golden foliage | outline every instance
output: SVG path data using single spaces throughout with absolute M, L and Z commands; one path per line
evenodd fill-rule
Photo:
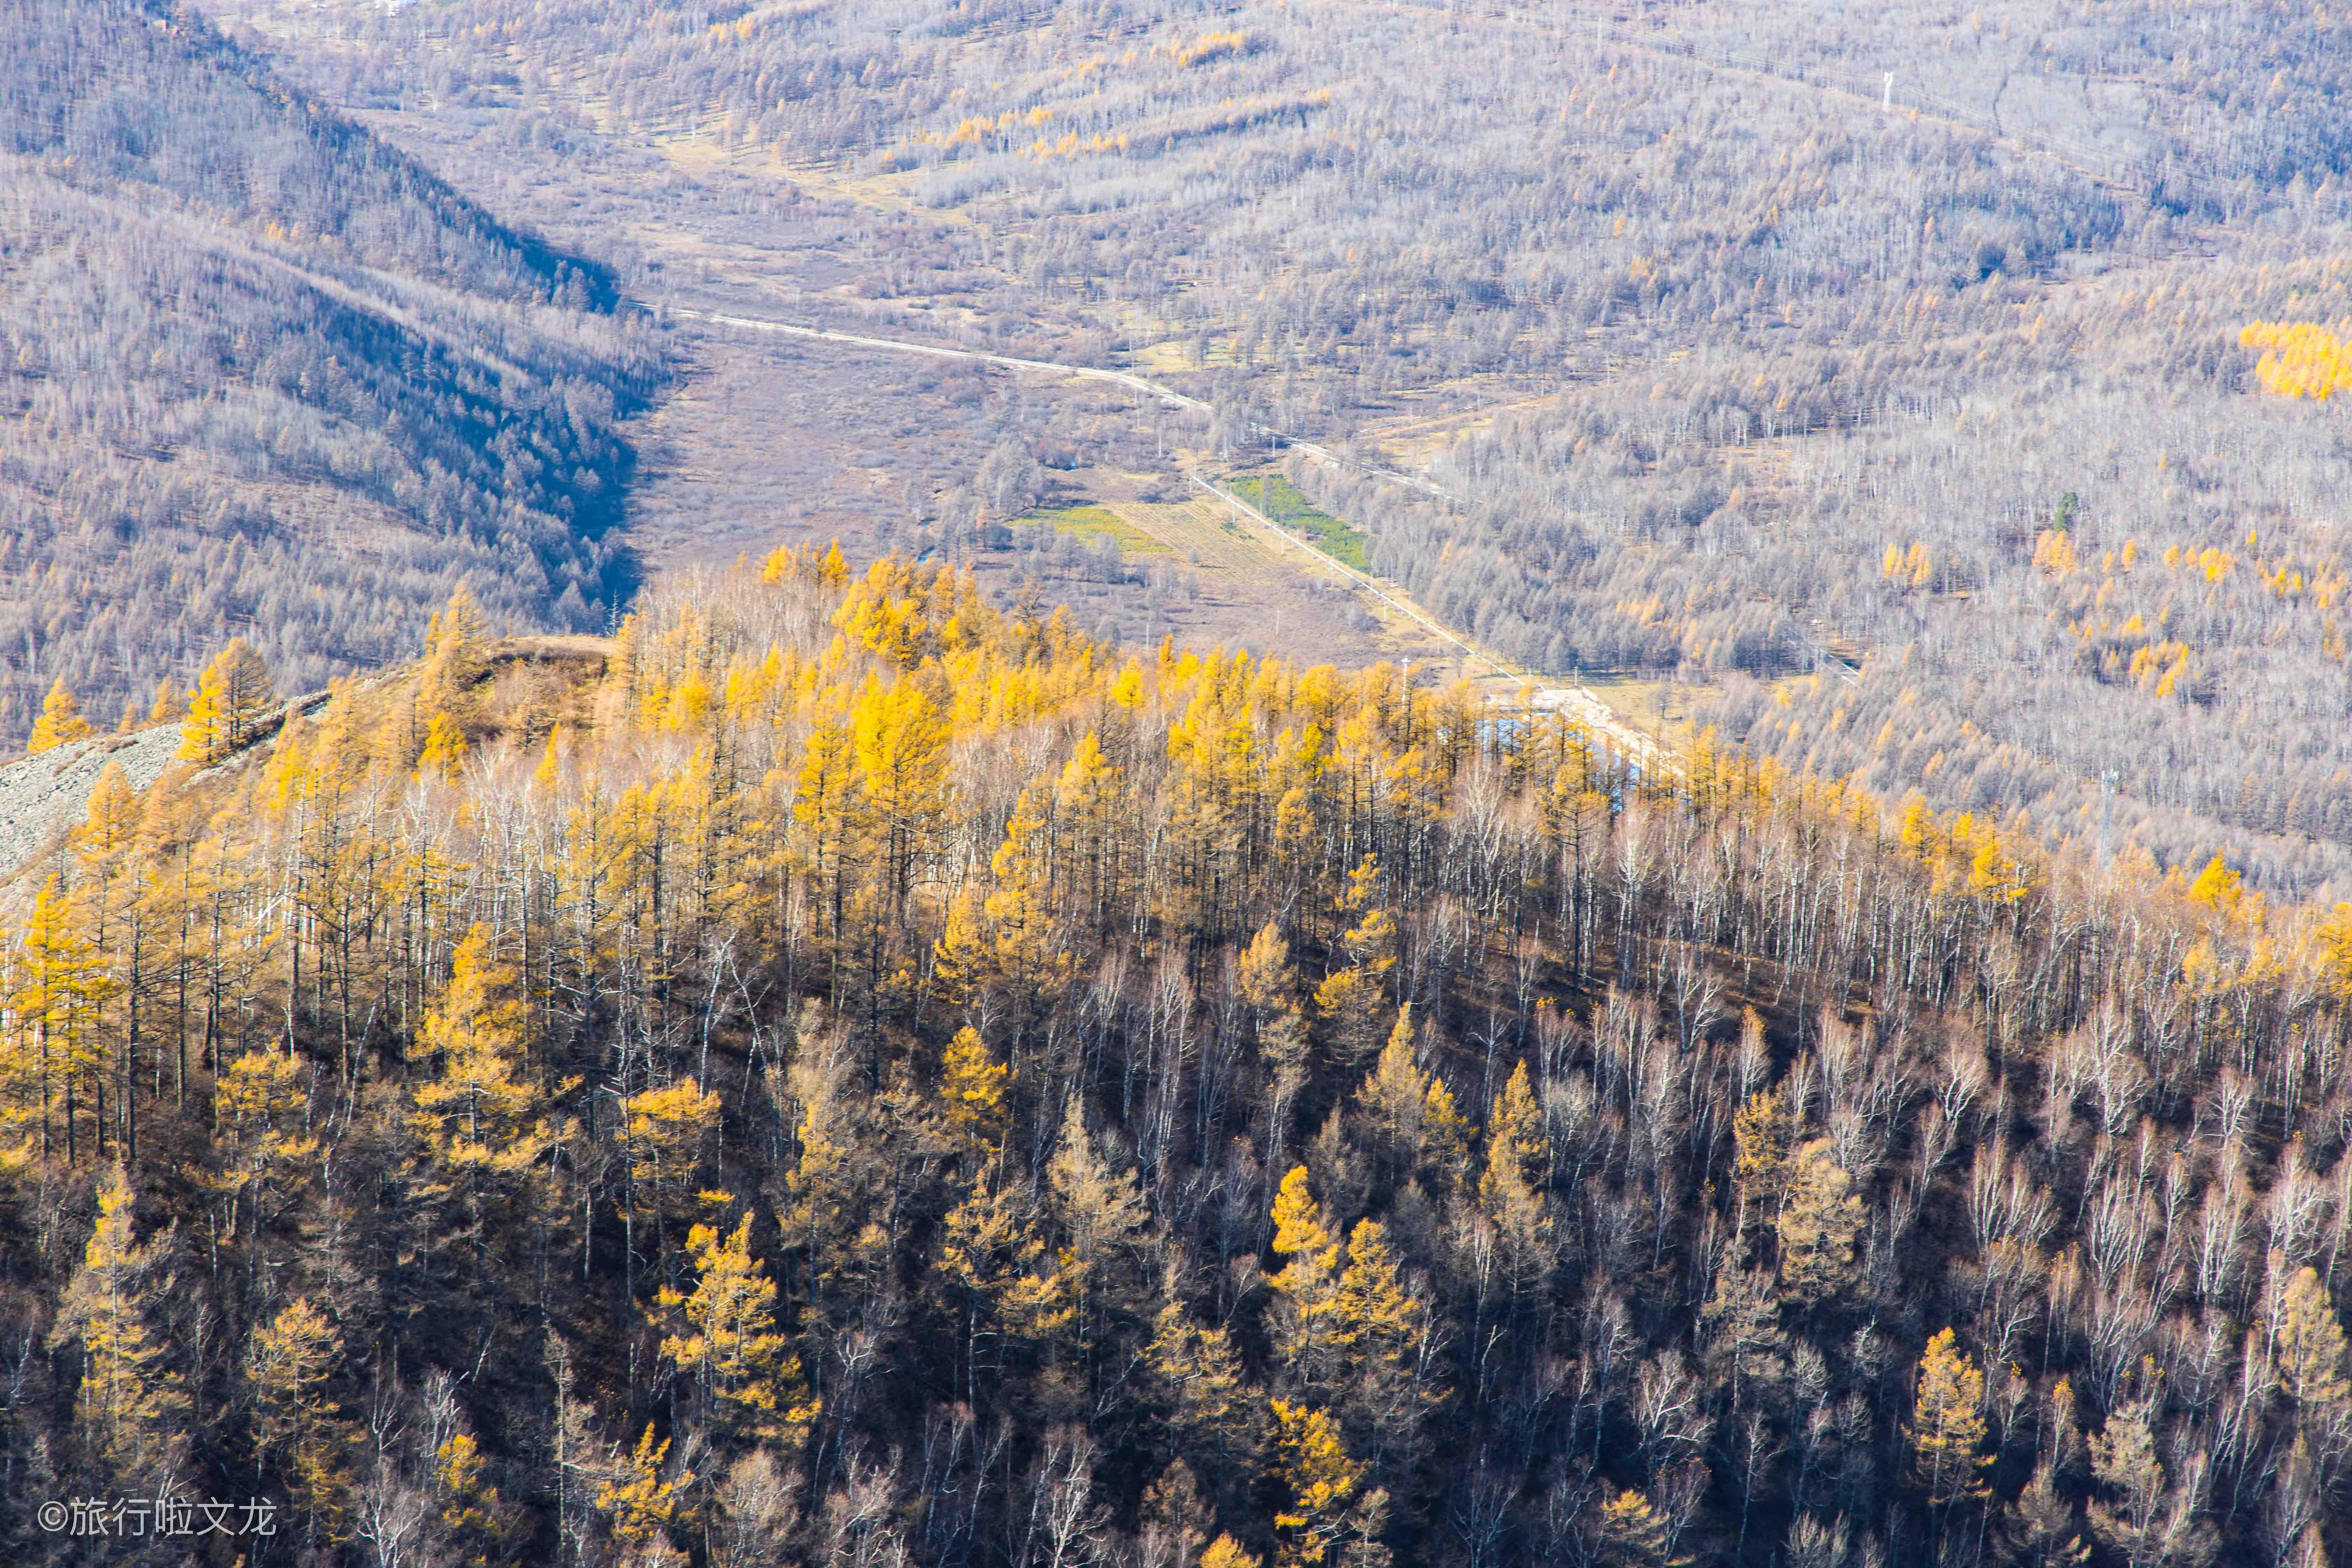
M 2276 395 L 2326 400 L 2337 392 L 2352 392 L 2352 351 L 2336 333 L 2313 321 L 2256 321 L 2242 328 L 2239 341 L 2242 347 L 2263 349 L 2254 373 L 2263 388 Z

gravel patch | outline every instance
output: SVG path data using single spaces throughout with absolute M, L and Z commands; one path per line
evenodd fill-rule
M 120 763 L 132 789 L 143 793 L 175 764 L 181 736 L 178 725 L 170 723 L 123 734 L 108 734 L 73 742 L 0 766 L 0 877 L 13 877 L 49 846 L 54 837 L 82 819 L 95 781 L 109 761 Z M 307 713 L 326 702 L 325 692 L 290 701 L 288 711 Z M 275 735 L 275 723 L 248 743 L 247 750 Z

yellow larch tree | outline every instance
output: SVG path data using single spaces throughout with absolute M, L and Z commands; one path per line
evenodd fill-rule
M 216 762 L 253 742 L 267 724 L 274 710 L 274 685 L 259 655 L 241 637 L 233 639 L 205 668 L 182 723 L 182 742 L 177 752 L 179 759 L 207 763 Z
M 412 1093 L 415 1123 L 437 1160 L 449 1170 L 482 1178 L 507 1178 L 530 1167 L 545 1150 L 549 1133 L 542 1122 L 544 1093 L 527 1073 L 525 1003 L 515 994 L 517 973 L 496 960 L 496 940 L 487 924 L 476 923 L 453 953 L 450 979 L 417 1033 L 420 1054 L 438 1066 L 438 1075 L 417 1084 Z
M 78 701 L 60 678 L 52 684 L 27 742 L 27 753 L 38 754 L 74 741 L 87 738 L 94 731 L 80 712 Z
M 1006 1341 L 1045 1341 L 1066 1329 L 1072 1308 L 1060 1275 L 1048 1262 L 1035 1205 L 1016 1194 L 991 1170 L 978 1174 L 968 1194 L 949 1212 L 942 1225 L 937 1266 L 961 1320 L 961 1380 L 964 1397 L 977 1400 L 982 1375 L 992 1376 L 1003 1369 Z
M 2325 1282 L 2315 1268 L 2307 1266 L 2295 1273 L 2284 1289 L 2277 1315 L 2274 1355 L 2282 1385 L 2305 1421 L 2315 1421 L 2341 1412 L 2352 1399 L 2352 1382 L 2347 1382 L 2346 1358 L 2347 1337 Z
M 856 788 L 855 742 L 845 713 L 829 702 L 813 716 L 793 791 L 794 858 L 814 889 L 827 916 L 824 929 L 835 944 L 841 941 L 852 869 L 853 847 L 860 837 L 861 798 Z
M 1360 1453 L 1376 1458 L 1393 1450 L 1408 1451 L 1423 1420 L 1444 1401 L 1444 1386 L 1426 1375 L 1424 1353 L 1433 1348 L 1430 1305 L 1407 1286 L 1400 1260 L 1388 1243 L 1385 1226 L 1368 1219 L 1359 1221 L 1348 1237 L 1346 1268 L 1340 1273 L 1329 1312 L 1328 1343 L 1335 1363 L 1334 1397 Z
M 978 1031 L 967 1025 L 957 1032 L 943 1053 L 940 1084 L 941 1108 L 950 1131 L 969 1150 L 981 1153 L 994 1150 L 1004 1134 L 1007 1114 L 1006 1093 L 1012 1069 L 991 1056 Z
M 905 678 L 886 685 L 870 678 L 862 689 L 850 714 L 856 773 L 883 883 L 894 912 L 903 912 L 919 866 L 930 852 L 947 814 L 947 729 L 919 681 Z
M 1341 1331 L 1339 1298 L 1342 1247 L 1332 1235 L 1329 1219 L 1313 1195 L 1306 1166 L 1293 1167 L 1281 1183 L 1271 1212 L 1276 1229 L 1271 1249 L 1285 1264 L 1266 1281 L 1276 1294 L 1272 1334 L 1288 1376 L 1305 1389 L 1327 1388 L 1337 1371 L 1334 1336 Z
M 82 898 L 62 894 L 53 877 L 41 889 L 16 935 L 7 1000 L 12 1038 L 8 1076 L 15 1113 L 21 1125 L 37 1116 L 43 1158 L 52 1153 L 58 1113 L 68 1163 L 79 1159 L 81 1108 L 94 1100 L 102 1152 L 104 1117 L 104 1059 L 100 1028 L 101 1016 L 113 986 L 88 934 L 89 914 Z
M 226 1197 L 228 1213 L 226 1233 L 234 1237 L 246 1215 L 250 1244 L 260 1253 L 264 1226 L 284 1209 L 320 1147 L 319 1138 L 304 1131 L 306 1097 L 297 1059 L 276 1048 L 244 1052 L 218 1072 L 214 1086 L 215 1121 L 222 1154 L 220 1173 L 213 1180 Z
M 721 1099 L 691 1078 L 684 1078 L 638 1092 L 623 1101 L 623 1134 L 628 1180 L 625 1205 L 633 1244 L 636 1216 L 643 1213 L 656 1223 L 655 1250 L 659 1251 L 667 1222 L 688 1211 L 697 1194 L 696 1180 L 721 1117 Z
M 255 1328 L 244 1366 L 254 1394 L 257 1440 L 261 1452 L 278 1464 L 303 1519 L 306 1541 L 320 1543 L 341 1540 L 347 1488 L 346 1456 L 355 1436 L 328 1389 L 342 1355 L 342 1339 L 327 1317 L 305 1297 L 297 1296 L 268 1322 Z
M 180 1426 L 188 1408 L 178 1371 L 150 1320 L 174 1288 L 168 1266 L 168 1241 L 136 1242 L 134 1232 L 134 1194 L 121 1165 L 109 1166 L 98 1185 L 98 1216 L 79 1268 L 64 1292 L 50 1339 L 52 1347 L 75 1341 L 82 1351 L 82 1374 L 74 1403 L 75 1425 L 88 1450 L 99 1462 L 126 1479 L 169 1469 L 184 1438 Z
M 1675 1534 L 1671 1522 L 1643 1491 L 1628 1489 L 1606 1499 L 1601 1504 L 1597 1532 L 1601 1562 L 1609 1568 L 1687 1568 L 1693 1557 L 1673 1552 Z
M 1048 815 L 1055 797 L 1041 788 L 1024 789 L 1007 826 L 1005 837 L 991 858 L 994 886 L 982 903 L 991 928 L 993 966 L 1000 986 L 1013 1005 L 1017 1027 L 1025 1031 L 1042 1018 L 1059 998 L 1073 974 L 1073 963 L 1056 910 L 1052 821 Z
M 1914 1478 L 1933 1508 L 1944 1509 L 1957 1502 L 1978 1500 L 1987 1495 L 1984 1476 L 1992 1458 L 1981 1452 L 1987 1427 L 1982 1410 L 1985 1383 L 1983 1373 L 1958 1345 L 1954 1330 L 1948 1328 L 1930 1338 L 1918 1367 L 1913 1413 L 1907 1430 L 1911 1447 Z
M 1160 1394 L 1164 1413 L 1180 1451 L 1214 1472 L 1255 1466 L 1263 1437 L 1263 1414 L 1248 1387 L 1240 1356 L 1224 1328 L 1198 1323 L 1175 1296 L 1173 1279 L 1168 1279 L 1145 1357 Z
M 1066 1108 L 1059 1140 L 1046 1168 L 1046 1206 L 1063 1238 L 1055 1261 L 1073 1309 L 1067 1342 L 1073 1372 L 1091 1396 L 1110 1365 L 1110 1348 L 1139 1338 L 1148 1300 L 1149 1279 L 1144 1255 L 1150 1217 L 1133 1172 L 1116 1168 L 1103 1144 L 1087 1130 L 1083 1102 L 1074 1095 Z
M 92 954 L 99 1001 L 100 1051 L 113 1047 L 113 1063 L 100 1065 L 98 1086 L 112 1086 L 116 1122 L 127 1159 L 136 1160 L 138 1057 L 142 1041 L 142 1002 L 153 978 L 148 960 L 154 922 L 148 897 L 154 886 L 155 869 L 142 852 L 144 807 L 119 763 L 110 758 L 94 782 L 82 823 L 73 828 L 69 840 L 80 879 L 79 902 Z
M 817 1412 L 797 1389 L 801 1365 L 775 1327 L 776 1287 L 749 1248 L 752 1216 L 746 1212 L 731 1233 L 704 1224 L 692 1226 L 686 1243 L 698 1277 L 690 1292 L 666 1285 L 656 1293 L 656 1306 L 674 1325 L 658 1348 L 663 1358 L 693 1378 L 705 1416 L 721 1435 L 732 1439 L 758 1438 L 795 1450 Z
M 1275 1515 L 1279 1568 L 1314 1568 L 1335 1560 L 1334 1550 L 1352 1541 L 1375 1539 L 1384 1527 L 1387 1495 L 1380 1490 L 1364 1491 L 1367 1468 L 1350 1457 L 1337 1425 L 1322 1411 L 1278 1399 L 1272 1402 L 1280 1479 L 1288 1499 Z
M 188 700 L 187 696 L 170 677 L 159 681 L 144 721 L 149 726 L 178 722 L 184 715 Z
M 1078 740 L 1055 786 L 1055 815 L 1065 833 L 1069 884 L 1078 903 L 1098 925 L 1128 887 L 1127 868 L 1122 858 L 1127 795 L 1125 774 L 1107 757 L 1096 731 L 1089 730 Z
M 1788 1192 L 1778 1220 L 1780 1284 L 1795 1300 L 1810 1307 L 1843 1295 L 1856 1280 L 1855 1245 L 1864 1219 L 1860 1197 L 1853 1194 L 1852 1176 L 1836 1163 L 1829 1139 L 1815 1139 L 1801 1146 L 1791 1158 Z
M 697 1474 L 688 1468 L 665 1476 L 666 1462 L 672 1442 L 667 1438 L 656 1442 L 653 1426 L 648 1422 L 635 1446 L 594 1495 L 594 1507 L 610 1516 L 613 1537 L 624 1549 L 633 1552 L 664 1539 L 679 1506 L 680 1497 L 693 1483 Z
M 1550 1152 L 1541 1109 L 1537 1103 L 1525 1061 L 1521 1059 L 1494 1102 L 1488 1117 L 1486 1159 L 1478 1187 L 1479 1206 L 1502 1246 L 1507 1275 L 1513 1295 L 1523 1296 L 1537 1289 L 1551 1268 L 1553 1223 L 1542 1195 L 1550 1176 Z
M 1750 1094 L 1733 1115 L 1735 1159 L 1733 1174 L 1738 1209 L 1736 1224 L 1744 1247 L 1754 1229 L 1776 1222 L 1786 1178 L 1789 1152 L 1782 1096 L 1777 1089 L 1765 1089 Z
M 484 671 L 488 626 L 469 584 L 461 581 L 443 608 L 430 616 L 419 677 L 420 705 L 430 716 L 457 712 Z

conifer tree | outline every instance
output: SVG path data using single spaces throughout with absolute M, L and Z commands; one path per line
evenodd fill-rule
M 417 773 L 421 778 L 447 780 L 456 777 L 466 752 L 467 745 L 463 731 L 457 721 L 447 710 L 436 710 L 431 716 L 417 763 Z
M 869 677 L 850 713 L 857 778 L 892 910 L 902 910 L 912 888 L 916 868 L 929 853 L 945 817 L 947 729 L 919 682 L 903 679 L 886 686 Z
M 1335 1397 L 1353 1448 L 1381 1474 L 1416 1456 L 1422 1426 L 1446 1396 L 1444 1387 L 1428 1375 L 1428 1364 L 1437 1348 L 1429 1304 L 1409 1288 L 1400 1263 L 1380 1223 L 1362 1219 L 1352 1229 L 1347 1246 L 1347 1262 L 1332 1299 L 1327 1343 L 1336 1363 Z
M 1261 1568 L 1262 1559 L 1248 1550 L 1229 1534 L 1220 1534 L 1202 1550 L 1198 1562 L 1198 1568 Z
M 1314 991 L 1318 1015 L 1324 1026 L 1328 1057 L 1342 1071 L 1355 1068 L 1372 1054 L 1386 999 L 1379 977 L 1362 965 L 1350 965 L 1332 972 Z
M 176 755 L 183 760 L 207 763 L 216 762 L 254 741 L 273 711 L 274 686 L 259 656 L 240 637 L 233 640 L 206 666 L 182 722 L 182 741 Z
M 1854 1246 L 1864 1219 L 1860 1199 L 1852 1193 L 1852 1177 L 1835 1163 L 1829 1139 L 1816 1139 L 1799 1147 L 1791 1158 L 1788 1191 L 1778 1223 L 1782 1285 L 1795 1300 L 1811 1308 L 1843 1296 L 1855 1282 Z
M 940 1089 L 941 1105 L 950 1131 L 969 1149 L 982 1153 L 995 1148 L 1003 1136 L 1007 1118 L 1006 1089 L 1011 1074 L 1008 1067 L 994 1060 L 976 1030 L 967 1026 L 959 1030 L 943 1053 Z
M 967 1196 L 948 1214 L 942 1225 L 937 1266 L 961 1321 L 961 1383 L 967 1400 L 977 1401 L 983 1373 L 992 1379 L 1003 1370 L 1005 1340 L 1042 1341 L 1064 1330 L 1071 1309 L 1058 1275 L 1045 1264 L 1044 1242 L 1034 1215 L 987 1172 L 982 1172 Z
M 45 882 L 17 934 L 16 955 L 7 1002 L 16 1037 L 9 1071 L 16 1120 L 20 1127 L 37 1118 L 42 1155 L 47 1158 L 54 1150 L 53 1131 L 60 1131 L 68 1163 L 79 1159 L 81 1109 L 103 1091 L 103 1054 L 99 1027 L 102 1010 L 114 987 L 88 936 L 84 900 L 60 893 L 57 879 Z M 97 1106 L 100 1138 L 103 1140 L 103 1100 Z
M 451 1432 L 435 1449 L 435 1478 L 441 1500 L 440 1520 L 450 1532 L 467 1568 L 481 1568 L 501 1549 L 511 1521 L 496 1486 L 489 1481 L 488 1461 L 475 1435 L 462 1428 Z
M 1685 1568 L 1693 1558 L 1674 1552 L 1672 1525 L 1643 1492 L 1631 1489 L 1619 1491 L 1601 1504 L 1599 1534 L 1601 1560 L 1612 1568 Z
M 1108 1370 L 1111 1347 L 1139 1336 L 1148 1287 L 1142 1249 L 1149 1227 L 1149 1214 L 1132 1173 L 1115 1170 L 1098 1142 L 1087 1132 L 1081 1101 L 1074 1096 L 1066 1107 L 1058 1142 L 1046 1172 L 1051 1210 L 1065 1239 L 1056 1264 L 1072 1300 L 1072 1352 L 1091 1392 Z
M 342 1340 L 326 1316 L 304 1297 L 296 1297 L 268 1323 L 256 1327 L 246 1358 L 246 1372 L 254 1391 L 258 1447 L 279 1466 L 303 1518 L 305 1539 L 314 1542 L 341 1540 L 345 1506 L 347 1451 L 353 1438 L 328 1389 L 342 1354 Z
M 1433 1073 L 1423 1071 L 1417 1064 L 1412 1006 L 1402 1007 L 1370 1073 L 1359 1089 L 1357 1101 L 1375 1142 L 1388 1163 L 1390 1178 L 1402 1183 L 1424 1171 L 1435 1171 L 1449 1180 L 1458 1177 L 1469 1162 L 1469 1128 L 1447 1086 Z
M 250 1244 L 260 1258 L 262 1226 L 277 1216 L 320 1147 L 320 1140 L 304 1131 L 305 1095 L 297 1059 L 279 1050 L 263 1049 L 244 1052 L 216 1076 L 214 1093 L 215 1120 L 226 1147 L 219 1184 L 227 1195 L 230 1217 L 226 1228 L 233 1237 L 237 1232 L 240 1210 L 250 1215 Z
M 1918 1368 L 1916 1390 L 1909 1431 L 1915 1478 L 1933 1508 L 1945 1509 L 1956 1502 L 1979 1500 L 1986 1494 L 1982 1475 L 1992 1461 L 1980 1452 L 1986 1430 L 1982 1412 L 1984 1374 L 1958 1345 L 1955 1332 L 1948 1327 L 1930 1339 Z
M 1381 1489 L 1364 1490 L 1367 1468 L 1350 1457 L 1339 1429 L 1322 1411 L 1276 1399 L 1272 1404 L 1280 1476 L 1288 1501 L 1275 1516 L 1277 1542 L 1276 1563 L 1283 1568 L 1314 1568 L 1322 1564 L 1360 1564 L 1378 1561 L 1386 1554 L 1373 1551 L 1386 1521 L 1387 1494 Z
M 990 860 L 995 886 L 983 903 L 993 931 L 992 965 L 1017 1003 L 1024 1028 L 1042 1017 L 1069 979 L 1071 968 L 1054 909 L 1052 831 L 1037 789 L 1024 789 L 1018 798 L 1003 840 Z
M 1158 1383 L 1168 1424 L 1179 1455 L 1200 1462 L 1202 1474 L 1233 1476 L 1255 1467 L 1262 1437 L 1263 1413 L 1246 1382 L 1241 1359 L 1225 1328 L 1197 1323 L 1171 1289 L 1158 1311 L 1147 1353 L 1151 1376 Z
M 1496 1096 L 1488 1118 L 1486 1158 L 1479 1186 L 1480 1205 L 1504 1247 L 1515 1294 L 1533 1289 L 1549 1268 L 1553 1223 L 1542 1197 L 1542 1185 L 1549 1177 L 1550 1154 L 1541 1110 L 1535 1100 L 1524 1059 L 1517 1064 L 1504 1089 Z
M 1055 816 L 1066 833 L 1071 881 L 1092 921 L 1097 926 L 1107 918 L 1114 900 L 1127 892 L 1127 869 L 1122 849 L 1127 835 L 1122 831 L 1126 781 L 1123 772 L 1109 761 L 1096 732 L 1089 731 L 1078 741 L 1055 787 Z
M 623 1126 L 632 1224 L 636 1212 L 648 1214 L 658 1224 L 688 1211 L 695 1191 L 694 1177 L 702 1165 L 721 1115 L 721 1099 L 691 1078 L 641 1091 L 623 1101 Z
M 2346 1336 L 2326 1286 L 2315 1268 L 2305 1267 L 2294 1275 L 2285 1288 L 2277 1322 L 2275 1355 L 2282 1386 L 2308 1419 L 2341 1409 L 2352 1397 L 2352 1381 L 2347 1381 Z
M 81 713 L 77 700 L 60 678 L 54 682 L 45 700 L 27 743 L 27 753 L 37 754 L 68 742 L 88 738 L 93 731 Z
M 655 1440 L 654 1426 L 648 1422 L 635 1446 L 594 1496 L 594 1507 L 609 1515 L 614 1540 L 625 1549 L 635 1550 L 663 1542 L 684 1493 L 697 1477 L 689 1468 L 665 1476 L 665 1465 L 672 1439 Z
M 416 1124 L 441 1165 L 471 1180 L 511 1177 L 534 1163 L 546 1148 L 550 1131 L 542 1124 L 543 1092 L 530 1079 L 525 1063 L 526 1008 L 513 992 L 518 976 L 494 958 L 495 939 L 487 925 L 476 923 L 453 953 L 450 980 L 419 1029 L 419 1049 L 439 1067 L 438 1076 L 418 1083 L 412 1094 Z
M 1759 1224 L 1776 1221 L 1786 1173 L 1788 1152 L 1781 1097 L 1778 1089 L 1761 1089 L 1748 1097 L 1735 1114 L 1733 1127 L 1735 1148 L 1734 1180 L 1738 1209 L 1738 1232 L 1743 1239 Z
M 666 1285 L 656 1293 L 656 1306 L 677 1325 L 660 1344 L 660 1354 L 695 1380 L 705 1412 L 721 1434 L 735 1437 L 756 1436 L 795 1447 L 815 1415 L 815 1407 L 795 1394 L 800 1362 L 789 1353 L 787 1338 L 775 1331 L 776 1288 L 750 1251 L 751 1215 L 746 1212 L 731 1234 L 704 1224 L 692 1226 L 685 1245 L 698 1275 L 690 1293 Z
M 74 1401 L 74 1422 L 88 1452 L 111 1473 L 129 1480 L 145 1479 L 142 1471 L 169 1471 L 183 1443 L 187 1401 L 165 1337 L 153 1320 L 175 1287 L 169 1267 L 170 1237 L 138 1244 L 133 1234 L 134 1194 L 121 1165 L 110 1165 L 100 1181 L 97 1221 L 80 1263 L 60 1302 L 50 1344 L 77 1342 L 82 1355 L 81 1379 Z
M 826 933 L 836 944 L 841 941 L 851 879 L 850 857 L 862 818 L 856 795 L 853 737 L 843 714 L 829 709 L 813 715 L 793 793 L 796 857 L 819 893 Z
M 2001 1536 L 2019 1568 L 2084 1568 L 2091 1557 L 2091 1547 L 2083 1541 L 2076 1506 L 2063 1496 L 2057 1488 L 2053 1465 L 2046 1459 L 2037 1466 L 2031 1479 L 2003 1516 Z
M 187 697 L 171 678 L 167 677 L 159 681 L 146 716 L 146 724 L 156 725 L 178 722 L 184 715 L 187 705 Z
M 488 626 L 469 584 L 461 581 L 443 608 L 430 618 L 419 678 L 421 708 L 436 718 L 455 713 L 483 672 Z
M 2095 1535 L 2132 1568 L 2190 1568 L 2210 1560 L 2211 1530 L 2197 1518 L 2202 1489 L 2175 1489 L 2157 1449 L 2154 1400 L 2143 1394 L 2121 1402 L 2089 1444 L 2093 1472 L 2107 1497 L 2093 1500 L 2087 1513 Z
M 1276 1157 L 1280 1155 L 1292 1105 L 1308 1076 L 1308 1033 L 1297 1004 L 1297 977 L 1291 963 L 1288 945 L 1276 923 L 1269 921 L 1256 932 L 1238 960 L 1235 970 L 1236 984 L 1252 1014 L 1270 1080 L 1269 1112 Z
M 1291 1377 L 1304 1389 L 1328 1388 L 1334 1373 L 1333 1337 L 1340 1331 L 1339 1291 L 1341 1247 L 1330 1234 L 1328 1219 L 1313 1196 L 1306 1166 L 1295 1166 L 1282 1180 L 1271 1214 L 1276 1228 L 1271 1250 L 1286 1263 L 1266 1281 L 1277 1295 L 1274 1326 L 1276 1344 Z

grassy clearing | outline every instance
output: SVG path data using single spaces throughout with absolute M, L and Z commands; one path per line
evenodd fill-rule
M 1336 561 L 1363 573 L 1370 570 L 1365 535 L 1316 507 L 1283 476 L 1263 474 L 1234 477 L 1226 480 L 1234 494 L 1278 525 L 1306 533 L 1315 547 Z
M 1168 554 L 1168 545 L 1139 530 L 1108 509 L 1098 505 L 1087 504 L 1038 510 L 1031 520 L 1048 523 L 1056 529 L 1092 541 L 1108 538 L 1113 541 L 1124 554 Z

